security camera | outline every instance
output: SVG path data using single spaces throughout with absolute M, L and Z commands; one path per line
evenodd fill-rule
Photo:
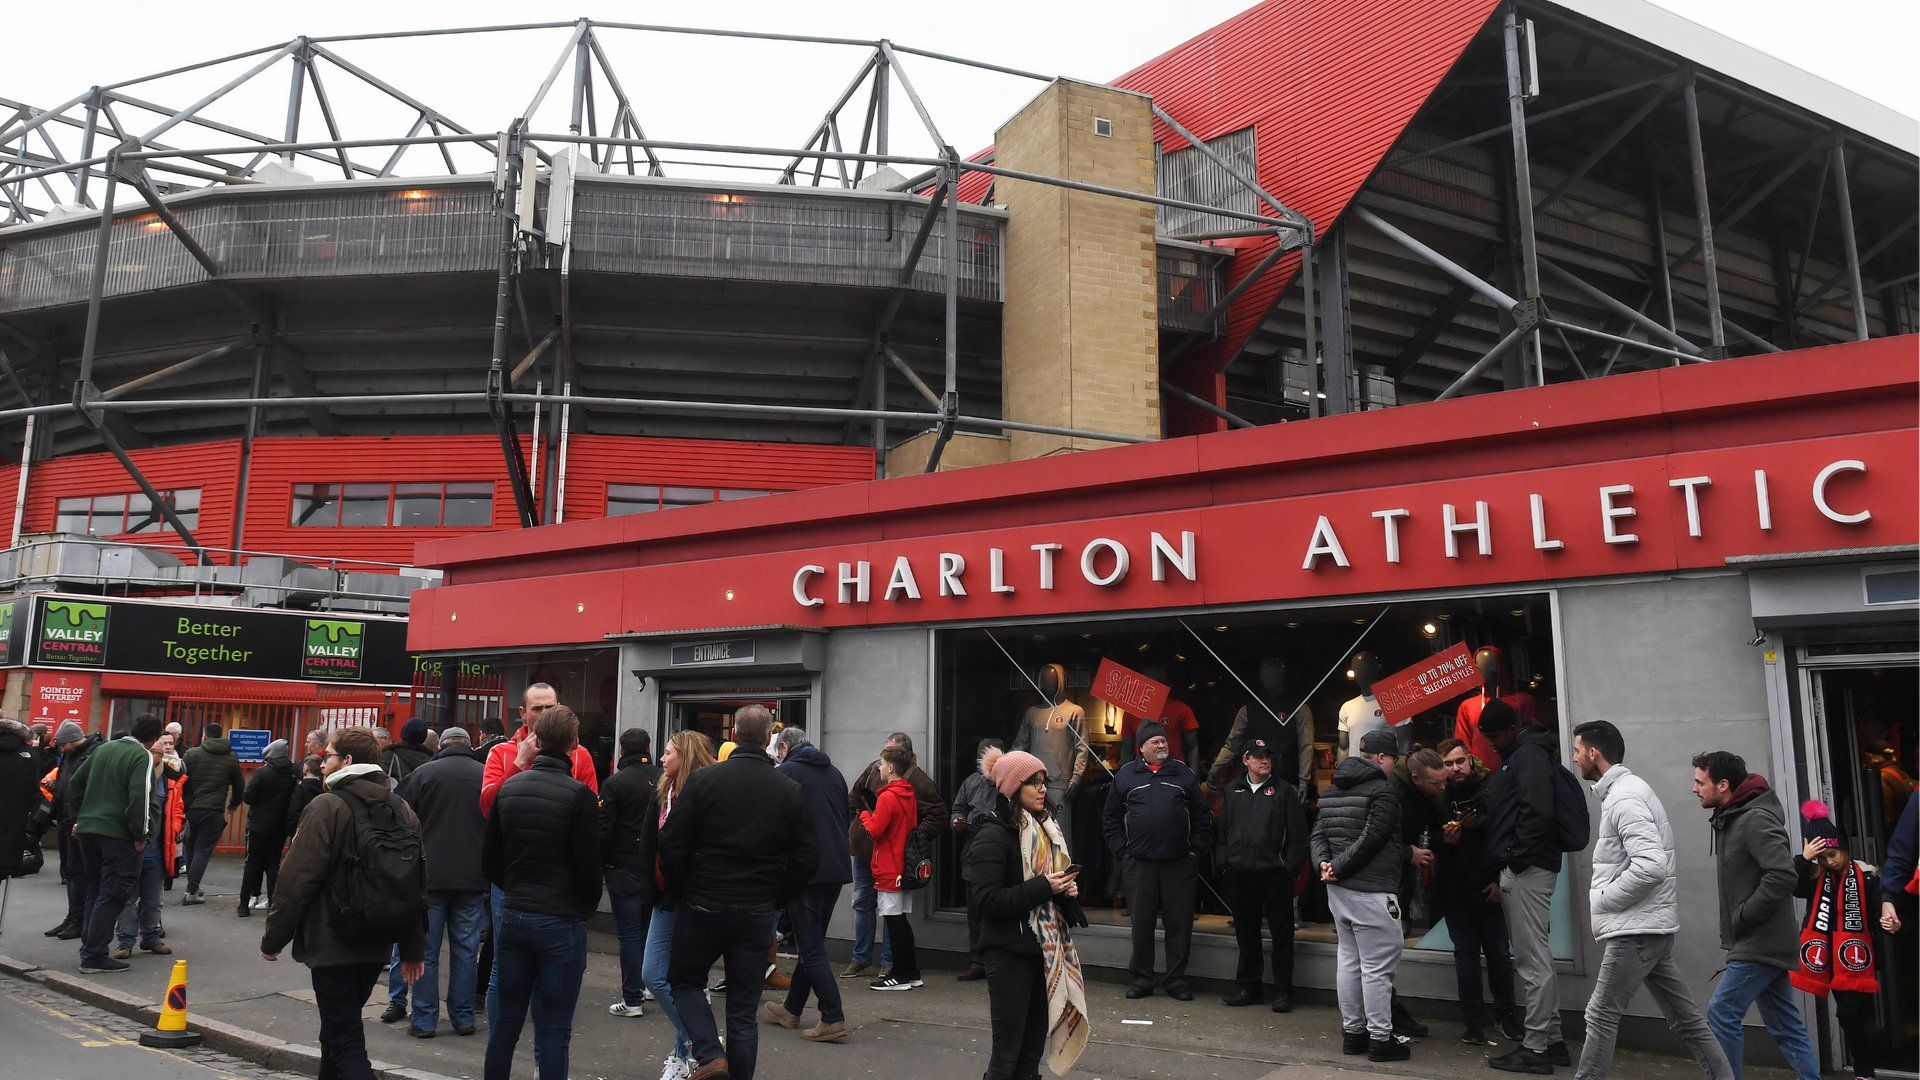
M 1754 637 L 1748 642 L 1749 646 L 1757 648 L 1763 646 L 1766 641 L 1766 635 L 1763 633 L 1756 633 Z

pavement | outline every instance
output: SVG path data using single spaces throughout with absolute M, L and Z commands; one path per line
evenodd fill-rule
M 208 904 L 180 908 L 181 885 L 164 895 L 169 958 L 136 952 L 128 973 L 79 976 L 76 944 L 42 936 L 65 915 L 55 856 L 40 875 L 14 881 L 0 936 L 0 975 L 0 987 L 18 994 L 20 986 L 77 997 L 117 1015 L 151 1021 L 175 958 L 189 963 L 189 1025 L 205 1031 L 214 1050 L 276 1069 L 314 1075 L 316 1022 L 307 970 L 286 956 L 278 963 L 263 962 L 257 950 L 265 913 L 243 921 L 235 916 L 240 860 L 217 858 L 204 883 Z M 1323 993 L 1309 992 L 1292 1014 L 1221 1006 L 1218 987 L 1196 986 L 1196 1000 L 1183 1004 L 1161 995 L 1135 1002 L 1125 1000 L 1120 985 L 1095 981 L 1087 988 L 1094 1039 L 1071 1076 L 1118 1080 L 1323 1080 L 1333 1070 L 1344 1080 L 1390 1077 L 1489 1077 L 1484 1058 L 1507 1047 L 1465 1047 L 1457 1023 L 1434 1020 L 1432 1037 L 1415 1042 L 1411 1062 L 1372 1066 L 1341 1055 L 1337 1012 Z M 840 1044 L 813 1045 L 770 1023 L 760 1025 L 760 1074 L 809 1080 L 912 1076 L 917 1080 L 972 1080 L 983 1072 L 991 1035 L 984 983 L 957 983 L 949 971 L 929 969 L 924 989 L 876 994 L 861 980 L 840 981 L 851 1035 Z M 605 1008 L 618 997 L 617 945 L 610 935 L 595 933 L 574 1028 L 570 1068 L 575 1077 L 651 1078 L 669 1049 L 670 1028 L 657 1008 L 641 1018 L 614 1018 Z M 408 1038 L 404 1025 L 374 1022 L 385 1003 L 384 983 L 366 1009 L 369 1049 L 384 1080 L 480 1077 L 487 1028 L 472 1037 L 456 1037 L 443 1017 L 436 1039 Z M 1691 1059 L 1621 1050 L 1614 1074 L 1648 1080 L 1698 1076 Z M 22 1020 L 0 1007 L 0 1044 L 11 1048 Z M 516 1072 L 533 1076 L 530 1023 L 516 1059 Z M 1753 1080 L 1781 1080 L 1785 1071 L 1747 1068 Z M 7 1073 L 56 1080 L 62 1073 L 9 1069 Z M 106 1080 L 115 1073 L 87 1070 L 86 1080 Z

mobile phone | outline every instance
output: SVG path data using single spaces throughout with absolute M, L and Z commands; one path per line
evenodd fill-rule
M 1077 875 L 1082 872 L 1083 868 L 1082 864 L 1076 863 L 1072 863 L 1065 869 L 1064 873 L 1071 875 Z

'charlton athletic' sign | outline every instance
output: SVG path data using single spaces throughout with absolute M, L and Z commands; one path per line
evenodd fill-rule
M 1103 657 L 1093 678 L 1089 691 L 1093 696 L 1116 706 L 1124 712 L 1135 716 L 1160 717 L 1170 694 L 1170 687 L 1151 679 L 1109 659 Z
M 1372 689 L 1384 717 L 1390 724 L 1397 724 L 1437 705 L 1483 685 L 1484 681 L 1465 643 L 1460 643 L 1374 683 Z

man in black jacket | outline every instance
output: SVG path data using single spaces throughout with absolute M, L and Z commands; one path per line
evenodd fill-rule
M 1498 870 L 1501 904 L 1511 938 L 1519 1004 L 1524 1014 L 1525 1036 L 1521 1046 L 1488 1062 L 1495 1069 L 1539 1074 L 1543 1066 L 1571 1065 L 1571 1056 L 1562 1037 L 1557 984 L 1550 941 L 1552 895 L 1562 862 L 1557 835 L 1553 770 L 1560 767 L 1555 760 L 1551 736 L 1539 726 L 1520 727 L 1517 713 L 1503 701 L 1489 701 L 1480 716 L 1480 730 L 1503 758 L 1487 793 L 1487 859 Z
M 1326 888 L 1338 938 L 1338 995 L 1343 1025 L 1343 1052 L 1348 1055 L 1366 1054 L 1373 1061 L 1407 1060 L 1407 1046 L 1393 1036 L 1391 1013 L 1392 980 L 1405 942 L 1398 897 L 1405 855 L 1399 835 L 1400 807 L 1388 778 L 1397 760 L 1399 745 L 1393 732 L 1383 729 L 1365 733 L 1357 755 L 1343 760 L 1334 773 L 1333 786 L 1322 793 L 1310 840 L 1311 857 Z
M 1499 904 L 1498 871 L 1487 864 L 1484 807 L 1484 797 L 1493 774 L 1472 754 L 1464 741 L 1451 737 L 1438 744 L 1447 778 L 1443 796 L 1434 890 L 1436 912 L 1443 917 L 1453 944 L 1457 990 L 1465 1028 L 1462 1041 L 1470 1045 L 1484 1045 L 1489 1017 L 1481 975 L 1481 959 L 1484 954 L 1495 1014 L 1502 1034 L 1511 1042 L 1519 1043 L 1525 1035 L 1515 1012 L 1513 969 L 1505 919 Z
M 206 867 L 226 826 L 228 815 L 242 803 L 244 792 L 242 769 L 218 723 L 209 723 L 203 726 L 201 742 L 183 755 L 189 851 L 186 888 L 181 906 L 203 904 L 206 900 L 200 889 Z
M 290 802 L 299 780 L 289 758 L 289 744 L 284 740 L 274 740 L 262 751 L 262 761 L 248 781 L 243 798 L 248 807 L 246 827 L 247 847 L 237 913 L 238 917 L 249 917 L 253 906 L 266 906 L 274 893 L 283 850 L 291 829 L 289 820 Z M 256 896 L 266 901 L 255 905 Z
M 72 828 L 74 811 L 67 798 L 70 782 L 88 755 L 105 740 L 101 735 L 86 736 L 78 723 L 68 720 L 58 724 L 52 739 L 56 754 L 56 774 L 51 811 L 61 859 L 61 873 L 68 901 L 67 916 L 60 924 L 44 935 L 68 941 L 80 937 L 83 929 L 86 901 L 79 845 L 73 836 Z
M 1216 860 L 1227 904 L 1232 914 L 1239 951 L 1236 977 L 1241 989 L 1224 1000 L 1228 1006 L 1255 1005 L 1263 1001 L 1260 924 L 1264 917 L 1272 935 L 1272 963 L 1275 991 L 1272 1012 L 1291 1012 L 1294 927 L 1293 909 L 1294 881 L 1306 853 L 1307 829 L 1299 791 L 1273 771 L 1272 751 L 1263 738 L 1247 739 L 1242 755 L 1244 777 L 1227 787 L 1223 796 Z
M 788 726 L 776 737 L 777 772 L 799 784 L 806 810 L 813 823 L 820 857 L 812 878 L 798 900 L 787 906 L 787 919 L 798 941 L 799 959 L 784 1003 L 768 1002 L 763 1008 L 770 1018 L 788 1029 L 797 1029 L 810 992 L 818 996 L 821 1022 L 800 1032 L 809 1041 L 839 1041 L 846 1033 L 841 996 L 824 948 L 825 933 L 843 886 L 851 879 L 848 834 L 847 788 L 844 778 L 826 754 L 810 743 L 803 728 Z
M 426 867 L 427 922 L 423 977 L 413 983 L 409 1034 L 426 1039 L 436 1033 L 439 1016 L 439 954 L 444 936 L 450 957 L 446 999 L 448 1017 L 457 1035 L 474 1033 L 478 948 L 486 916 L 487 881 L 481 869 L 481 850 L 487 822 L 478 807 L 483 765 L 471 756 L 467 731 L 451 726 L 440 734 L 440 749 L 432 759 L 410 772 L 396 791 L 419 816 Z
M 608 894 L 620 947 L 621 1000 L 609 1006 L 610 1014 L 625 1017 L 644 1016 L 645 985 L 642 977 L 645 949 L 655 891 L 653 876 L 642 850 L 648 815 L 661 770 L 651 754 L 651 740 L 645 730 L 634 726 L 620 733 L 620 752 L 615 771 L 601 785 L 600 796 L 599 834 Z
M 664 888 L 677 910 L 668 978 L 698 1065 L 690 1080 L 726 1075 L 735 1080 L 751 1080 L 757 1058 L 756 1006 L 762 993 L 778 910 L 799 898 L 818 868 L 819 846 L 799 784 L 776 773 L 766 750 L 773 716 L 764 706 L 750 705 L 735 712 L 733 723 L 735 750 L 725 762 L 697 770 L 688 781 L 659 844 Z M 705 995 L 707 972 L 724 956 L 728 1037 L 723 1051 Z
M 1110 787 L 1104 810 L 1104 837 L 1115 858 L 1121 860 L 1132 928 L 1129 1000 L 1150 996 L 1154 985 L 1154 926 L 1157 917 L 1165 929 L 1167 970 L 1164 988 L 1175 1000 L 1190 1001 L 1193 996 L 1185 981 L 1197 898 L 1199 857 L 1210 843 L 1212 828 L 1210 813 L 1195 772 L 1184 763 L 1172 758 L 1166 732 L 1154 721 L 1144 721 L 1135 732 L 1140 756 L 1122 767 Z

